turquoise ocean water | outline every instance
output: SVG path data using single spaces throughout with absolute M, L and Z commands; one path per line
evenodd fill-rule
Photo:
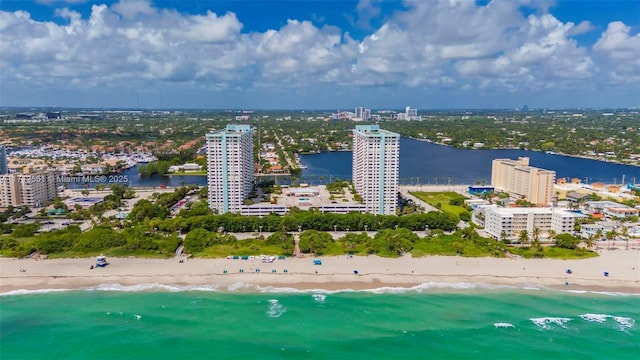
M 640 359 L 640 296 L 604 293 L 576 293 L 535 289 L 441 288 L 403 291 L 391 289 L 367 292 L 343 292 L 266 290 L 204 291 L 138 287 L 105 287 L 89 290 L 4 295 L 0 297 L 0 358 L 5 359 L 363 359 Z

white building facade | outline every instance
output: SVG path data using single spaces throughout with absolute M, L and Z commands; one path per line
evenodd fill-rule
M 358 125 L 353 131 L 353 170 L 352 179 L 356 191 L 362 198 L 367 212 L 379 214 L 395 214 L 397 206 L 399 167 L 399 144 L 400 136 L 396 133 L 380 129 L 378 125 Z
M 370 117 L 371 113 L 371 111 L 372 110 L 361 107 L 356 107 L 355 110 L 354 115 L 355 113 L 355 119 L 358 119 L 362 121 L 368 121 Z
M 487 206 L 481 209 L 484 213 L 484 230 L 498 240 L 504 236 L 508 239 L 517 239 L 522 231 L 525 230 L 531 235 L 536 227 L 546 237 L 551 229 L 557 234 L 568 233 L 573 234 L 574 231 L 575 219 L 579 215 L 563 209 L 545 208 L 505 208 L 494 206 Z
M 208 174 L 208 197 L 209 207 L 221 214 L 229 212 L 239 213 L 242 206 L 252 190 L 254 178 L 253 143 L 253 131 L 250 125 L 240 125 L 228 124 L 225 129 L 206 134 Z

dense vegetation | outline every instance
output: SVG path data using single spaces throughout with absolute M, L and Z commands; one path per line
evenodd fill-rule
M 640 146 L 640 114 L 629 111 L 594 111 L 520 112 L 495 110 L 487 111 L 460 112 L 422 111 L 423 121 L 396 121 L 386 114 L 377 122 L 386 129 L 397 132 L 403 136 L 418 138 L 462 148 L 472 147 L 476 143 L 482 143 L 484 148 L 520 148 L 541 151 L 552 151 L 575 155 L 601 154 L 611 151 L 608 160 L 629 162 L 629 155 L 638 153 Z M 204 135 L 211 130 L 223 128 L 228 123 L 236 121 L 234 113 L 213 111 L 169 112 L 139 111 L 133 112 L 98 112 L 99 118 L 85 119 L 74 111 L 64 112 L 65 120 L 42 124 L 19 123 L 3 125 L 2 135 L 11 140 L 13 146 L 58 144 L 75 146 L 86 149 L 92 146 L 100 146 L 104 151 L 131 152 L 141 148 L 151 151 L 163 161 L 191 162 L 195 153 L 204 143 Z M 241 122 L 252 124 L 258 130 L 254 137 L 257 144 L 282 142 L 283 148 L 276 148 L 282 160 L 296 153 L 348 150 L 351 145 L 351 131 L 357 123 L 349 120 L 332 120 L 330 111 L 280 112 L 273 111 L 250 114 L 250 120 Z M 3 112 L 10 116 L 16 112 Z
M 22 257 L 35 252 L 56 257 L 87 256 L 101 254 L 116 256 L 132 255 L 170 258 L 181 243 L 186 252 L 196 256 L 211 257 L 269 254 L 288 255 L 293 253 L 293 233 L 299 233 L 299 246 L 303 252 L 323 255 L 356 254 L 360 255 L 375 254 L 382 256 L 393 257 L 408 253 L 418 256 L 430 255 L 497 256 L 513 253 L 528 257 L 555 257 L 570 258 L 596 256 L 593 252 L 577 248 L 578 240 L 571 235 L 563 234 L 556 237 L 557 246 L 545 247 L 534 241 L 530 247 L 509 247 L 503 242 L 481 237 L 472 226 L 457 231 L 458 209 L 462 198 L 446 193 L 434 194 L 433 198 L 446 197 L 452 204 L 443 211 L 417 212 L 401 216 L 352 213 L 344 215 L 295 210 L 284 216 L 270 215 L 262 217 L 249 217 L 229 213 L 221 215 L 214 215 L 204 201 L 191 202 L 173 218 L 167 209 L 188 196 L 206 196 L 206 191 L 192 187 L 181 187 L 174 192 L 153 195 L 149 200 L 139 200 L 124 221 L 113 217 L 102 220 L 90 230 L 83 233 L 76 224 L 61 230 L 37 234 L 38 224 L 26 224 L 11 226 L 7 235 L 0 235 L 0 255 Z M 129 194 L 127 187 L 116 187 L 104 199 L 118 203 Z M 254 233 L 248 239 L 238 240 L 232 233 Z M 343 231 L 342 237 L 334 240 L 335 231 Z M 370 237 L 362 231 L 376 232 Z M 343 187 L 336 185 L 335 192 Z

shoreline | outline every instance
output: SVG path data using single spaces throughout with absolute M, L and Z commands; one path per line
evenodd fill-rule
M 606 163 L 611 163 L 621 165 L 626 165 L 634 167 L 640 167 L 640 164 L 626 163 L 614 160 L 601 160 L 596 157 L 586 155 L 578 154 L 569 154 L 560 152 L 556 152 L 550 153 L 546 151 L 539 150 L 525 149 L 521 149 L 518 147 L 508 147 L 486 148 L 467 148 L 455 147 L 451 145 L 435 142 L 429 139 L 423 139 L 412 137 L 405 137 L 417 141 L 427 142 L 436 145 L 448 147 L 461 150 L 520 150 L 545 153 L 549 155 L 553 155 L 569 157 L 596 161 Z
M 602 251 L 600 257 L 580 260 L 475 258 L 435 256 L 419 258 L 406 257 L 391 259 L 374 256 L 360 257 L 320 257 L 322 265 L 313 265 L 313 257 L 291 258 L 263 264 L 258 260 L 209 259 L 177 259 L 111 258 L 107 267 L 91 269 L 94 258 L 54 259 L 37 260 L 0 258 L 0 296 L 42 291 L 95 289 L 138 290 L 165 289 L 169 290 L 266 291 L 373 291 L 403 291 L 437 289 L 544 289 L 581 292 L 608 292 L 640 294 L 640 253 L 636 250 Z M 571 268 L 571 275 L 565 272 Z

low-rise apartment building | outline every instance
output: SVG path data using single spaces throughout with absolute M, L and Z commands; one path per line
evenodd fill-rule
M 553 230 L 557 234 L 574 232 L 575 218 L 583 216 L 563 209 L 557 209 L 548 207 L 542 208 L 504 208 L 496 206 L 486 206 L 478 210 L 484 212 L 484 225 L 485 231 L 495 238 L 500 239 L 504 237 L 508 239 L 517 239 L 522 231 L 525 230 L 531 235 L 537 227 L 543 237 L 548 236 L 548 231 Z

